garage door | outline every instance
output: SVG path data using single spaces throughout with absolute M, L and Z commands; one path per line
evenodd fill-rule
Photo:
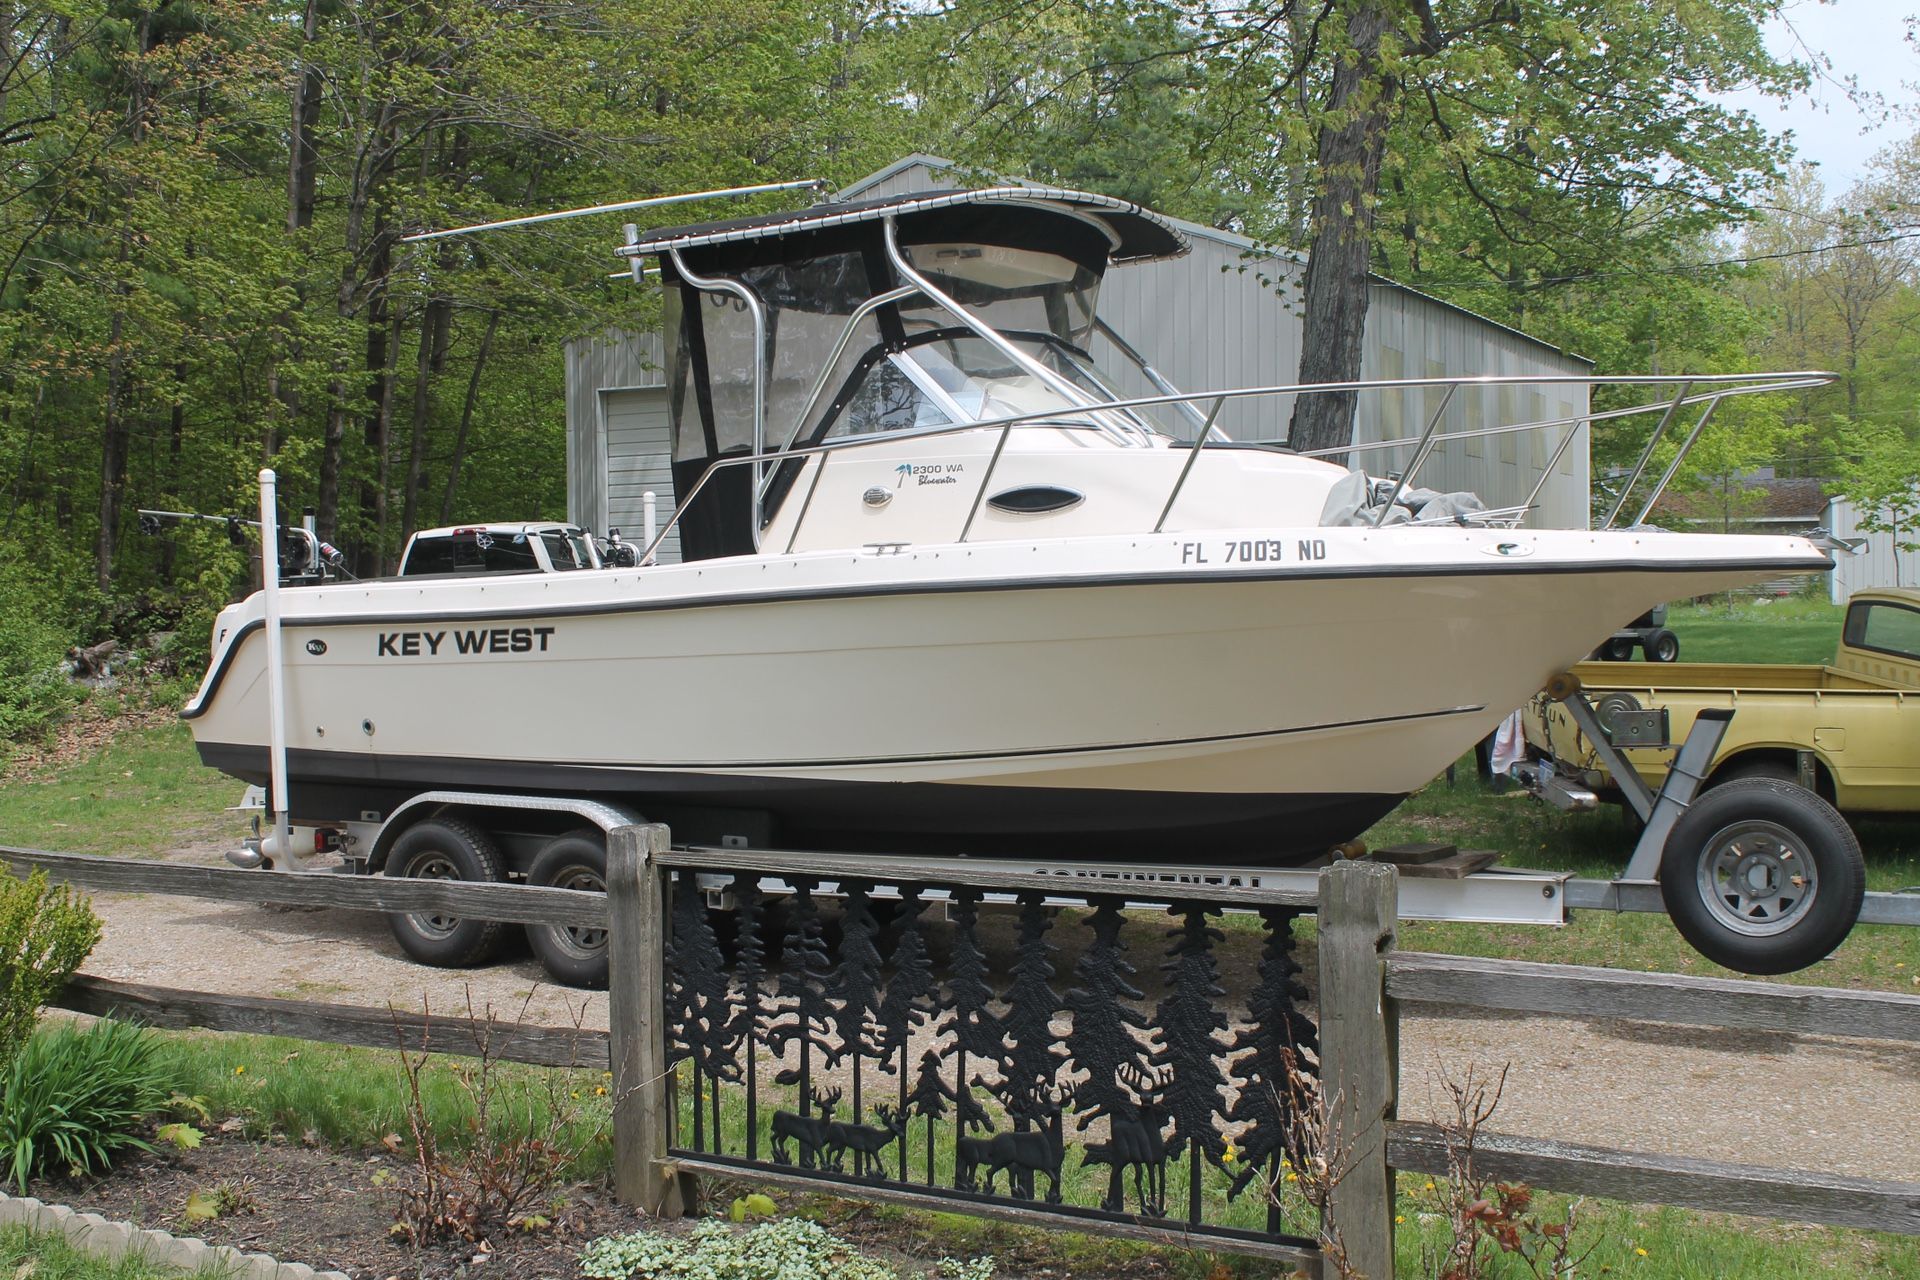
M 664 526 L 676 502 L 670 463 L 671 449 L 666 388 L 651 388 L 604 393 L 606 444 L 607 526 L 620 529 L 625 540 L 640 543 L 644 531 L 643 494 L 654 492 L 658 522 Z M 680 557 L 677 531 L 663 543 L 658 559 L 676 563 Z

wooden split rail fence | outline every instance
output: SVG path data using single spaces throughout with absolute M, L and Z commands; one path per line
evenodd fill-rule
M 606 926 L 612 975 L 608 1032 L 482 1023 L 399 1010 L 195 992 L 76 977 L 57 1003 L 81 1013 L 123 1015 L 168 1028 L 198 1027 L 385 1048 L 418 1033 L 438 1052 L 468 1053 L 483 1033 L 495 1058 L 544 1065 L 612 1068 L 617 1195 L 658 1215 L 688 1212 L 697 1192 L 693 1174 L 674 1158 L 676 1116 L 665 987 L 671 876 L 698 861 L 671 850 L 666 828 L 648 825 L 612 833 L 607 895 L 523 886 L 244 871 L 0 848 L 0 861 L 20 875 L 38 869 L 83 889 L 390 912 L 433 910 L 506 922 Z M 1375 1278 L 1393 1275 L 1395 1172 L 1447 1173 L 1447 1135 L 1432 1126 L 1397 1119 L 1399 1008 L 1491 1010 L 1566 1018 L 1609 1019 L 1920 1043 L 1920 997 L 1403 952 L 1395 948 L 1397 873 L 1388 865 L 1350 861 L 1323 871 L 1317 896 L 1319 1052 L 1324 1094 L 1336 1108 L 1345 1174 L 1334 1189 L 1325 1229 L 1337 1231 L 1354 1272 Z M 1480 1174 L 1553 1191 L 1920 1235 L 1920 1185 L 1618 1150 L 1482 1131 L 1472 1154 Z M 742 855 L 765 860 L 738 871 L 871 877 L 874 860 L 822 855 Z M 1177 1243 L 1187 1238 L 1180 1225 L 1067 1220 L 1035 1201 L 1029 1216 L 1036 1223 Z M 1072 893 L 1075 882 L 1023 872 L 1000 889 Z M 1250 905 L 1233 887 L 1186 885 L 1180 895 L 1222 905 Z M 1316 1250 L 1276 1246 L 1244 1250 L 1318 1271 Z M 1021 1221 L 1018 1207 L 982 1204 L 974 1210 Z M 865 1195 L 863 1186 L 822 1184 L 823 1191 Z

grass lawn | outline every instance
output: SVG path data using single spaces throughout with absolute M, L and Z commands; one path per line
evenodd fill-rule
M 1825 664 L 1831 662 L 1837 645 L 1844 609 L 1829 604 L 1824 595 L 1733 601 L 1724 603 L 1675 605 L 1669 609 L 1668 626 L 1681 641 L 1681 662 L 1732 662 Z
M 186 725 L 170 721 L 113 734 L 83 759 L 0 781 L 0 844 L 134 857 L 149 856 L 195 839 L 221 834 L 244 835 L 244 823 L 224 810 L 238 801 L 245 785 L 199 764 Z

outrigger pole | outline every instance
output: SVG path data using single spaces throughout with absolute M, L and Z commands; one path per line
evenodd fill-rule
M 284 861 L 292 857 L 287 765 L 284 669 L 279 592 L 279 545 L 277 521 L 277 475 L 271 468 L 259 471 L 261 544 L 269 707 L 271 814 L 274 825 L 271 855 Z
M 415 243 L 480 232 L 519 227 L 589 215 L 620 212 L 644 208 L 659 207 L 719 198 L 736 198 L 783 191 L 810 190 L 824 194 L 830 185 L 819 178 L 712 190 L 668 196 L 653 197 L 553 212 L 461 227 L 413 234 L 402 238 L 402 243 Z

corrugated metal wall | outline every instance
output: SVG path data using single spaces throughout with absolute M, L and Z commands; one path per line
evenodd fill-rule
M 1898 540 L 1894 533 L 1886 531 L 1865 532 L 1860 528 L 1859 512 L 1847 499 L 1836 499 L 1828 504 L 1825 525 L 1838 538 L 1867 538 L 1867 547 L 1859 554 L 1835 553 L 1830 590 L 1833 604 L 1843 605 L 1858 591 L 1873 588 L 1896 587 L 1920 587 L 1920 553 L 1899 550 L 1896 541 L 1915 541 L 1915 530 L 1902 530 Z
M 1299 363 L 1298 262 L 1251 253 L 1253 241 L 1184 223 L 1194 251 L 1181 260 L 1114 269 L 1103 285 L 1099 314 L 1177 386 L 1189 390 L 1287 384 L 1295 380 Z M 1380 282 L 1370 302 L 1361 377 L 1371 379 L 1436 376 L 1588 374 L 1590 364 L 1470 313 L 1396 285 Z M 568 347 L 570 469 L 578 452 L 585 470 L 570 470 L 570 513 L 605 512 L 605 465 L 605 426 L 591 388 L 643 383 L 593 380 L 637 377 L 641 357 L 625 357 L 621 344 L 581 342 Z M 1451 443 L 1429 457 L 1417 479 L 1428 488 L 1471 490 L 1495 507 L 1520 504 L 1560 438 L 1556 431 Z M 1577 416 L 1588 406 L 1587 388 L 1543 386 L 1460 391 L 1448 409 L 1444 428 Z M 1529 523 L 1537 527 L 1585 527 L 1588 523 L 1588 450 L 1584 430 L 1556 468 Z M 1355 435 L 1359 443 L 1418 435 L 1439 401 L 1440 391 L 1363 395 Z M 843 194 L 871 198 L 943 189 L 957 184 L 941 160 L 911 156 Z M 1272 440 L 1285 438 L 1291 401 L 1271 396 L 1231 404 L 1219 422 L 1235 439 Z M 1355 461 L 1377 475 L 1406 464 L 1411 447 L 1358 455 Z M 660 363 L 658 337 L 649 336 L 644 359 Z M 1096 347 L 1095 358 L 1115 369 L 1121 362 Z M 590 431 L 595 444 L 576 448 L 572 441 Z
M 568 520 L 601 533 L 609 527 L 607 479 L 608 443 L 604 401 L 606 394 L 625 388 L 662 386 L 663 345 L 660 335 L 611 332 L 600 338 L 573 340 L 565 348 L 567 436 Z

